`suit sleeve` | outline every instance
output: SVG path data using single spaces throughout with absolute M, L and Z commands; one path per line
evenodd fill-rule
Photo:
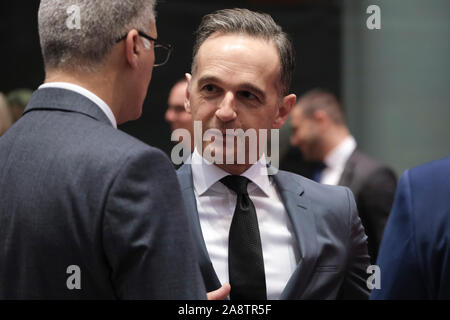
M 412 200 L 411 190 L 409 180 L 409 171 L 406 171 L 400 180 L 393 207 L 385 230 L 378 257 L 377 264 L 380 268 L 381 278 L 380 283 L 381 289 L 372 289 L 371 299 L 422 299 L 426 298 L 426 288 L 424 284 L 418 257 L 415 239 Z
M 366 283 L 368 275 L 367 272 L 367 268 L 370 264 L 370 259 L 368 254 L 367 241 L 367 237 L 358 214 L 353 194 L 347 187 L 346 189 L 349 206 L 349 243 L 348 260 L 345 278 L 339 295 L 339 299 L 369 299 L 369 290 Z
M 175 172 L 167 158 L 161 151 L 150 149 L 129 158 L 124 164 L 111 187 L 105 207 L 103 226 L 103 241 L 106 258 L 110 266 L 111 279 L 118 299 L 206 299 L 206 293 L 194 252 L 193 241 L 191 237 L 178 183 Z
M 386 223 L 393 203 L 396 187 L 396 178 L 394 173 L 389 169 L 385 167 L 381 167 L 368 177 L 367 182 L 361 189 L 358 199 L 359 210 L 362 220 L 366 222 L 364 225 L 369 241 L 369 249 L 371 257 L 371 261 L 375 262 Z

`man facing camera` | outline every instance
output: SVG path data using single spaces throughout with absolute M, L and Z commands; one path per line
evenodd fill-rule
M 303 155 L 306 160 L 322 163 L 321 167 L 317 169 L 312 179 L 324 184 L 345 186 L 351 189 L 355 197 L 359 214 L 366 233 L 368 237 L 368 248 L 372 264 L 375 264 L 384 229 L 394 197 L 396 185 L 396 175 L 391 169 L 360 151 L 354 138 L 347 127 L 343 109 L 337 98 L 332 93 L 322 89 L 314 89 L 304 94 L 295 106 L 291 115 L 291 123 L 292 129 L 291 144 L 301 150 Z
M 219 288 L 221 283 L 231 283 L 230 299 L 335 299 L 339 298 L 364 299 L 368 297 L 366 269 L 369 263 L 366 239 L 351 191 L 345 188 L 321 185 L 297 175 L 277 170 L 270 166 L 263 142 L 268 131 L 277 130 L 284 124 L 296 99 L 289 91 L 294 65 L 293 47 L 287 36 L 269 15 L 242 9 L 219 10 L 204 17 L 198 30 L 193 55 L 192 75 L 186 75 L 189 83 L 185 106 L 201 132 L 195 132 L 195 149 L 189 163 L 184 165 L 177 172 L 197 247 L 197 253 L 202 274 L 208 291 Z M 245 138 L 243 144 L 237 141 L 244 133 Z M 271 150 L 274 157 L 276 147 Z
M 140 117 L 154 66 L 167 62 L 169 51 L 160 54 L 154 51 L 158 44 L 153 0 L 122 1 L 42 0 L 39 9 L 39 32 L 46 73 L 45 83 L 34 94 L 22 117 L 0 140 L 0 299 L 201 299 L 206 297 L 197 261 L 190 253 L 195 249 L 187 226 L 187 218 L 181 202 L 181 194 L 172 165 L 162 152 L 152 148 L 116 129 L 117 125 Z M 79 13 L 79 24 L 71 20 L 71 15 Z

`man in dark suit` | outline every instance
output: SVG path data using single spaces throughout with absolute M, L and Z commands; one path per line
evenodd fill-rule
M 154 48 L 157 36 L 153 1 L 89 1 L 41 0 L 39 12 L 39 31 L 46 72 L 46 82 L 34 94 L 23 116 L 0 141 L 0 299 L 201 299 L 206 297 L 197 261 L 191 254 L 194 248 L 184 209 L 179 200 L 181 196 L 175 173 L 166 156 L 159 150 L 152 148 L 116 129 L 116 124 L 139 118 L 154 66 L 166 62 L 168 55 L 155 56 Z
M 313 179 L 323 184 L 338 185 L 349 187 L 352 191 L 355 197 L 359 214 L 368 237 L 368 246 L 372 264 L 375 263 L 383 232 L 392 204 L 396 186 L 396 176 L 391 169 L 358 150 L 356 140 L 352 137 L 346 124 L 342 106 L 334 95 L 326 90 L 314 89 L 302 96 L 294 108 L 291 117 L 292 134 L 291 139 L 291 144 L 299 148 L 307 161 L 320 161 L 323 165 L 314 172 Z
M 449 272 L 450 236 L 450 156 L 443 159 L 431 162 L 406 171 L 400 178 L 393 207 L 388 220 L 381 245 L 377 263 L 380 269 L 379 282 L 381 288 L 372 290 L 371 299 L 450 299 L 450 276 Z
M 217 289 L 221 283 L 231 282 L 231 299 L 329 299 L 343 298 L 367 299 L 366 270 L 369 263 L 366 239 L 351 192 L 348 188 L 321 185 L 298 175 L 277 170 L 270 165 L 265 148 L 264 136 L 272 129 L 276 132 L 285 122 L 296 99 L 289 91 L 294 65 L 293 47 L 287 36 L 269 15 L 242 9 L 218 10 L 204 17 L 198 30 L 194 49 L 192 71 L 187 76 L 189 83 L 185 106 L 195 122 L 195 149 L 189 162 L 183 165 L 177 172 L 197 247 L 197 254 L 207 290 Z M 277 152 L 277 139 L 271 139 L 271 159 L 275 159 Z

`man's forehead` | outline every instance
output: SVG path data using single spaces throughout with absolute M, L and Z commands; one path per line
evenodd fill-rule
M 280 70 L 280 64 L 278 52 L 274 44 L 264 39 L 256 38 L 242 34 L 215 34 L 207 39 L 201 46 L 196 57 L 196 74 L 199 79 L 205 73 L 217 72 L 227 74 L 230 76 L 237 74 L 241 77 L 252 76 L 258 75 L 258 81 L 265 77 L 279 78 Z
M 260 38 L 256 38 L 245 34 L 223 33 L 215 33 L 206 39 L 200 47 L 197 56 L 201 59 L 206 59 L 214 57 L 227 57 L 230 55 L 237 55 L 244 58 L 248 58 L 252 61 L 257 61 L 265 58 L 270 60 L 273 63 L 279 63 L 279 58 L 275 44 L 270 41 Z

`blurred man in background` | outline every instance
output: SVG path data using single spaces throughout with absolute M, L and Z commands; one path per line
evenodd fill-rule
M 313 179 L 324 184 L 347 186 L 351 189 L 355 197 L 361 219 L 368 237 L 369 253 L 373 264 L 375 263 L 384 228 L 392 205 L 396 186 L 396 177 L 392 170 L 358 150 L 356 141 L 350 133 L 346 123 L 343 108 L 335 96 L 330 92 L 320 89 L 315 89 L 303 95 L 293 109 L 291 116 L 291 125 L 292 129 L 291 144 L 299 148 L 306 160 L 322 162 L 322 166 L 313 174 Z
M 0 136 L 2 136 L 9 128 L 12 124 L 12 118 L 8 104 L 6 99 L 4 95 L 0 92 Z
M 33 92 L 29 89 L 17 89 L 12 91 L 7 95 L 7 97 L 8 101 L 11 112 L 13 122 L 16 122 L 22 115 L 31 98 Z
M 180 140 L 174 142 L 180 142 L 188 144 L 188 148 L 192 153 L 194 142 L 194 134 L 192 117 L 190 113 L 186 112 L 184 105 L 186 95 L 187 85 L 188 85 L 187 80 L 184 78 L 177 82 L 172 88 L 169 95 L 168 102 L 168 107 L 166 111 L 165 116 L 166 121 L 170 124 L 172 132 L 178 129 L 182 129 L 186 130 L 191 138 L 190 141 L 184 141 L 181 137 Z M 183 155 L 183 160 L 190 156 L 190 152 L 189 154 Z
M 187 79 L 183 78 L 176 83 L 172 88 L 169 95 L 168 102 L 168 107 L 165 116 L 166 121 L 171 125 L 171 130 L 173 131 L 177 129 L 184 129 L 188 130 L 192 135 L 193 133 L 192 115 L 185 111 L 184 105 L 184 101 L 186 96 L 187 83 Z

